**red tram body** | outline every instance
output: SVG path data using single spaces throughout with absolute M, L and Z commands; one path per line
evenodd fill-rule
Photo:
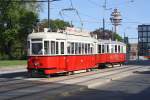
M 75 32 L 67 31 L 63 33 L 51 32 L 49 32 L 33 33 L 28 36 L 28 64 L 27 68 L 30 73 L 34 70 L 38 71 L 38 72 L 46 75 L 55 74 L 53 73 L 71 72 L 81 70 L 85 70 L 97 67 L 96 65 L 105 64 L 107 64 L 124 63 L 126 59 L 125 55 L 126 51 L 126 47 L 125 44 L 120 42 L 107 40 L 98 40 L 95 38 L 91 37 L 89 33 L 83 34 L 83 32 Z

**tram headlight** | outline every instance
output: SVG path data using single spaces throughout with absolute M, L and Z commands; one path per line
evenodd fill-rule
M 36 66 L 40 66 L 40 63 L 39 62 L 35 62 L 34 65 Z

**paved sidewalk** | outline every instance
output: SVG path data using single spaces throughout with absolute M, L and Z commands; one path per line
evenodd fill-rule
M 7 74 L 12 73 L 21 72 L 28 71 L 26 69 L 26 65 L 18 65 L 16 66 L 8 67 L 4 67 L 0 68 L 0 74 Z

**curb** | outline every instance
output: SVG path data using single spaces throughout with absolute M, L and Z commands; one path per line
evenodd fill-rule
M 0 75 L 7 74 L 16 73 L 23 72 L 27 72 L 27 70 L 25 69 L 19 69 L 19 70 L 7 71 L 0 72 Z

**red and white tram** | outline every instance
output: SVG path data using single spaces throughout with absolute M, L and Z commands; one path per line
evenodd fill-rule
M 124 43 L 113 41 L 107 40 L 98 40 L 90 36 L 90 34 L 85 32 L 66 31 L 61 33 L 57 32 L 41 32 L 29 34 L 27 41 L 28 41 L 28 67 L 27 65 L 28 72 L 37 71 L 40 73 L 47 75 L 54 74 L 54 73 L 71 72 L 81 70 L 86 70 L 97 67 L 96 66 L 96 65 L 103 64 L 124 63 L 126 58 L 125 55 L 126 51 L 126 47 Z

